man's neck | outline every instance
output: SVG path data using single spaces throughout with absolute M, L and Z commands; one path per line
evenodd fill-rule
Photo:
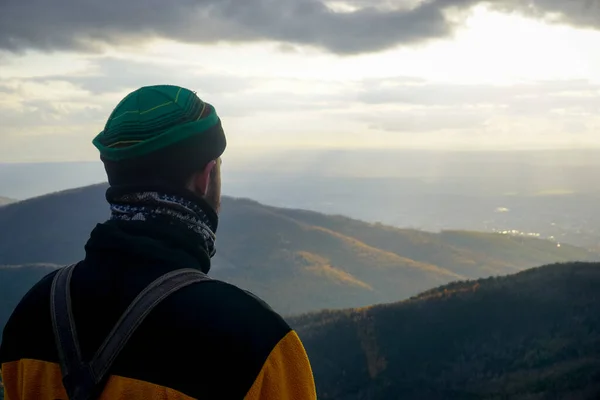
M 218 216 L 205 201 L 187 190 L 179 190 L 162 187 L 139 187 L 129 186 L 127 187 L 112 187 L 107 190 L 106 196 L 111 208 L 111 220 L 120 221 L 144 221 L 175 226 L 188 231 L 196 235 L 199 243 L 211 258 L 215 253 L 216 230 L 218 225 Z

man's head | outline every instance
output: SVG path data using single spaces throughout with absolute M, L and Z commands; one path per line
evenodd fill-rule
M 217 212 L 220 204 L 220 158 L 226 147 L 226 141 L 220 120 L 213 106 L 204 102 L 193 92 L 182 87 L 165 85 L 143 87 L 127 95 L 115 108 L 107 120 L 104 130 L 92 141 L 99 150 L 111 186 L 132 185 L 132 186 L 157 185 L 189 190 L 206 200 Z

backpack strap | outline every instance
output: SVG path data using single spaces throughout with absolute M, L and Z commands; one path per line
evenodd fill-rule
M 71 265 L 58 271 L 53 280 L 51 291 L 51 311 L 53 327 L 63 379 L 63 383 L 70 400 L 83 400 L 92 399 L 100 395 L 104 386 L 104 381 L 110 368 L 120 352 L 133 334 L 153 308 L 170 295 L 191 284 L 211 280 L 208 276 L 196 269 L 179 269 L 166 274 L 156 279 L 141 292 L 136 297 L 121 316 L 90 362 L 83 362 L 71 305 L 70 282 L 75 265 Z

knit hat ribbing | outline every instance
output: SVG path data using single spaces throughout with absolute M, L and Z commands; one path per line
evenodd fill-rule
M 98 148 L 103 158 L 116 161 L 142 156 L 169 146 L 193 136 L 201 134 L 219 123 L 219 119 L 213 106 L 200 100 L 192 91 L 181 87 L 168 85 L 156 85 L 143 87 L 127 95 L 117 106 L 111 114 L 102 132 L 93 140 L 93 144 Z
M 154 174 L 159 169 L 168 169 L 185 173 L 202 167 L 208 162 L 221 156 L 226 146 L 226 141 L 219 117 L 211 104 L 203 102 L 193 91 L 177 86 L 168 85 L 144 86 L 128 94 L 115 108 L 108 119 L 103 131 L 94 138 L 93 143 L 98 150 L 109 176 L 109 182 L 144 180 L 144 170 Z

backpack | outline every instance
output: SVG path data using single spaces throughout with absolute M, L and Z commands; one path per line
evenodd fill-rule
M 56 274 L 53 280 L 51 290 L 51 310 L 52 322 L 63 381 L 69 400 L 91 400 L 97 398 L 102 392 L 108 377 L 107 373 L 115 360 L 132 335 L 152 309 L 168 296 L 189 285 L 198 282 L 211 281 L 207 275 L 196 269 L 179 269 L 159 277 L 142 290 L 127 308 L 116 323 L 111 331 L 95 354 L 89 362 L 83 362 L 71 306 L 70 281 L 76 264 L 63 268 Z

